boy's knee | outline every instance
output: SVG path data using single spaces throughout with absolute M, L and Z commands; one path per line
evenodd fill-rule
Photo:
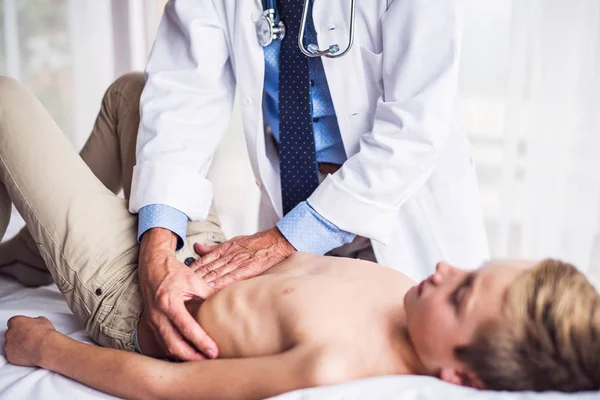
M 0 75 L 0 109 L 4 109 L 10 105 L 18 106 L 18 102 L 15 96 L 21 94 L 25 92 L 28 93 L 28 89 L 24 85 L 18 81 L 10 77 Z
M 0 75 L 0 89 L 3 89 L 0 91 L 0 95 L 5 92 L 5 89 L 8 89 L 15 85 L 18 85 L 19 83 L 18 81 L 10 77 L 2 75 Z
M 105 95 L 105 99 L 110 97 L 114 94 L 124 97 L 131 103 L 139 103 L 139 99 L 145 85 L 145 77 L 144 73 L 138 72 L 130 72 L 121 76 L 114 81 L 108 89 Z

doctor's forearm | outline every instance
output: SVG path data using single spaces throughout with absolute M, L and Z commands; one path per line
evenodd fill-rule
M 138 259 L 140 278 L 145 275 L 149 278 L 157 274 L 161 275 L 166 272 L 168 265 L 163 261 L 171 255 L 175 255 L 178 240 L 178 236 L 169 230 L 161 228 L 153 228 L 144 233 L 141 239 Z M 142 292 L 145 292 L 146 287 L 142 287 Z M 147 283 L 144 278 L 143 282 Z

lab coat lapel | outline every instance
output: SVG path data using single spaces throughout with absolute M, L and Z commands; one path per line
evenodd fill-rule
M 268 154 L 264 131 L 262 108 L 262 101 L 265 69 L 263 48 L 259 44 L 256 37 L 255 23 L 259 18 L 263 9 L 261 0 L 255 0 L 250 2 L 234 0 L 230 2 L 229 15 L 235 15 L 229 28 L 235 51 L 232 55 L 236 70 L 238 90 L 238 98 L 243 117 L 245 134 L 250 162 L 254 172 L 258 172 L 257 183 L 265 188 L 276 212 L 281 215 L 281 200 L 278 168 Z
M 257 150 L 249 153 L 254 171 L 259 170 L 257 160 L 264 156 L 264 151 L 259 150 L 264 147 L 264 140 L 263 129 L 258 128 L 262 123 L 262 115 L 260 111 L 262 106 L 262 97 L 264 81 L 264 55 L 262 47 L 258 43 L 256 36 L 255 23 L 259 18 L 262 12 L 262 0 L 256 0 L 249 2 L 239 2 L 235 0 L 230 3 L 231 8 L 230 12 L 237 11 L 233 24 L 230 29 L 235 50 L 232 55 L 237 77 L 238 92 L 241 96 L 240 103 L 245 121 L 246 139 L 249 143 L 247 148 Z

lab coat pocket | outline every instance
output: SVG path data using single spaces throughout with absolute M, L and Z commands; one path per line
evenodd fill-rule
M 360 52 L 362 64 L 361 63 L 364 79 L 367 85 L 367 93 L 379 94 L 383 92 L 382 61 L 383 63 L 383 52 L 377 53 L 372 51 L 366 47 L 360 45 Z M 380 96 L 374 96 L 377 98 Z
M 378 103 L 383 94 L 382 67 L 382 53 L 374 53 L 367 48 L 362 46 L 357 46 L 355 49 L 353 64 L 354 71 L 351 73 L 345 72 L 347 75 L 345 91 L 349 93 L 346 100 L 349 105 L 350 117 L 350 124 L 344 139 L 345 143 L 355 143 L 357 146 L 346 145 L 348 155 L 351 155 L 358 151 L 358 140 L 364 134 L 372 131 L 374 124 L 374 118 Z

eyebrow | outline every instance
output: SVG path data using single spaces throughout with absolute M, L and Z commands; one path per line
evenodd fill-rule
M 461 306 L 462 306 L 460 311 L 461 315 L 467 315 L 471 309 L 474 302 L 473 300 L 474 296 L 475 288 L 478 282 L 479 275 L 476 270 L 471 273 L 471 281 L 468 293 L 463 299 Z
M 472 271 L 463 279 L 451 295 L 453 303 L 456 304 L 457 309 L 459 316 L 463 316 L 466 312 L 467 308 L 467 304 L 469 304 L 473 294 L 473 289 L 478 275 L 476 271 Z M 462 296 L 459 303 L 454 300 L 458 294 L 462 290 L 466 290 L 469 292 Z
M 480 271 L 491 261 L 487 259 L 482 262 L 482 264 L 476 269 L 471 271 L 466 279 L 471 279 L 469 291 L 466 296 L 462 299 L 459 310 L 459 315 L 462 317 L 470 312 L 471 309 L 474 302 L 472 300 L 474 296 L 474 290 L 479 281 Z

